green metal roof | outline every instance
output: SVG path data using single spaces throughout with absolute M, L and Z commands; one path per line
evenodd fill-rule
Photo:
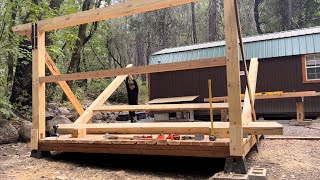
M 267 58 L 289 56 L 305 54 L 320 53 L 320 27 L 313 27 L 315 28 L 302 29 L 275 33 L 256 36 L 248 37 L 243 39 L 245 46 L 246 59 L 250 59 L 256 57 L 260 59 Z M 173 48 L 165 49 L 155 53 L 151 57 L 150 64 L 167 63 L 212 58 L 225 56 L 225 41 L 220 41 L 218 42 L 213 42 Z

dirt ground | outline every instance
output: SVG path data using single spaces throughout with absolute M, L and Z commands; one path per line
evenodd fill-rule
M 55 179 L 61 180 L 68 179 L 109 179 L 128 179 L 208 179 L 215 173 L 223 170 L 224 163 L 224 159 L 193 158 L 179 157 L 167 157 L 151 156 L 121 155 L 92 154 L 70 153 L 55 153 L 51 158 L 39 159 L 30 158 L 30 152 L 28 148 L 28 144 L 20 143 L 0 146 L 0 180 Z M 285 179 L 292 179 L 313 180 L 320 179 L 320 140 L 309 141 L 299 140 L 262 140 L 260 146 L 260 152 L 251 151 L 247 157 L 248 168 L 255 167 L 266 168 L 268 171 L 268 179 L 272 180 Z M 284 124 L 285 130 L 285 135 L 306 136 L 320 136 L 320 130 L 311 128 L 313 127 L 319 127 L 319 122 L 314 123 L 309 127 L 293 126 L 287 125 L 288 121 L 280 121 Z

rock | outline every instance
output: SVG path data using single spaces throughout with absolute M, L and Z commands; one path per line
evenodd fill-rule
M 57 104 L 55 103 L 47 103 L 46 106 L 47 109 L 57 110 L 58 108 L 57 109 Z
M 0 144 L 5 144 L 10 143 L 17 142 L 19 137 L 17 129 L 12 125 L 10 121 L 6 120 L 0 120 Z
M 53 119 L 46 122 L 47 126 L 46 124 L 46 132 L 49 134 L 53 134 L 54 132 L 53 126 L 60 124 L 70 124 L 72 123 L 67 117 L 63 116 L 58 116 L 54 118 Z
M 45 112 L 46 118 L 46 120 L 50 120 L 54 118 L 56 116 L 55 113 L 48 111 Z
M 103 118 L 104 122 L 105 121 L 109 120 L 109 114 L 106 112 L 102 112 Z
M 69 178 L 65 176 L 58 176 L 53 179 L 58 180 L 67 180 Z
M 92 118 L 94 121 L 98 120 L 102 120 L 103 118 L 103 117 L 102 113 L 99 112 L 95 114 Z
M 78 113 L 74 112 L 67 114 L 64 116 L 66 117 L 73 122 L 79 117 Z
M 29 142 L 31 138 L 31 135 L 32 123 L 28 121 L 21 121 L 20 125 L 19 134 L 19 139 L 23 142 Z
M 117 115 L 114 113 L 110 113 L 109 116 L 109 120 L 117 120 Z
M 68 114 L 71 112 L 65 107 L 61 107 L 59 108 L 58 109 L 61 114 Z

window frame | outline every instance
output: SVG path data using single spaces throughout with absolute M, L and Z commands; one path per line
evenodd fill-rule
M 302 60 L 302 71 L 303 83 L 320 83 L 320 79 L 312 80 L 308 80 L 307 77 L 307 70 L 306 61 L 308 56 L 316 56 L 320 57 L 320 54 L 309 54 L 307 55 L 302 55 L 301 62 Z

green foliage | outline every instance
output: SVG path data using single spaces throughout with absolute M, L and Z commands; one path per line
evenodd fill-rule
M 11 119 L 15 117 L 14 113 L 12 111 L 12 107 L 8 100 L 7 94 L 4 93 L 6 92 L 5 90 L 6 78 L 3 76 L 1 76 L 0 79 L 0 119 Z

